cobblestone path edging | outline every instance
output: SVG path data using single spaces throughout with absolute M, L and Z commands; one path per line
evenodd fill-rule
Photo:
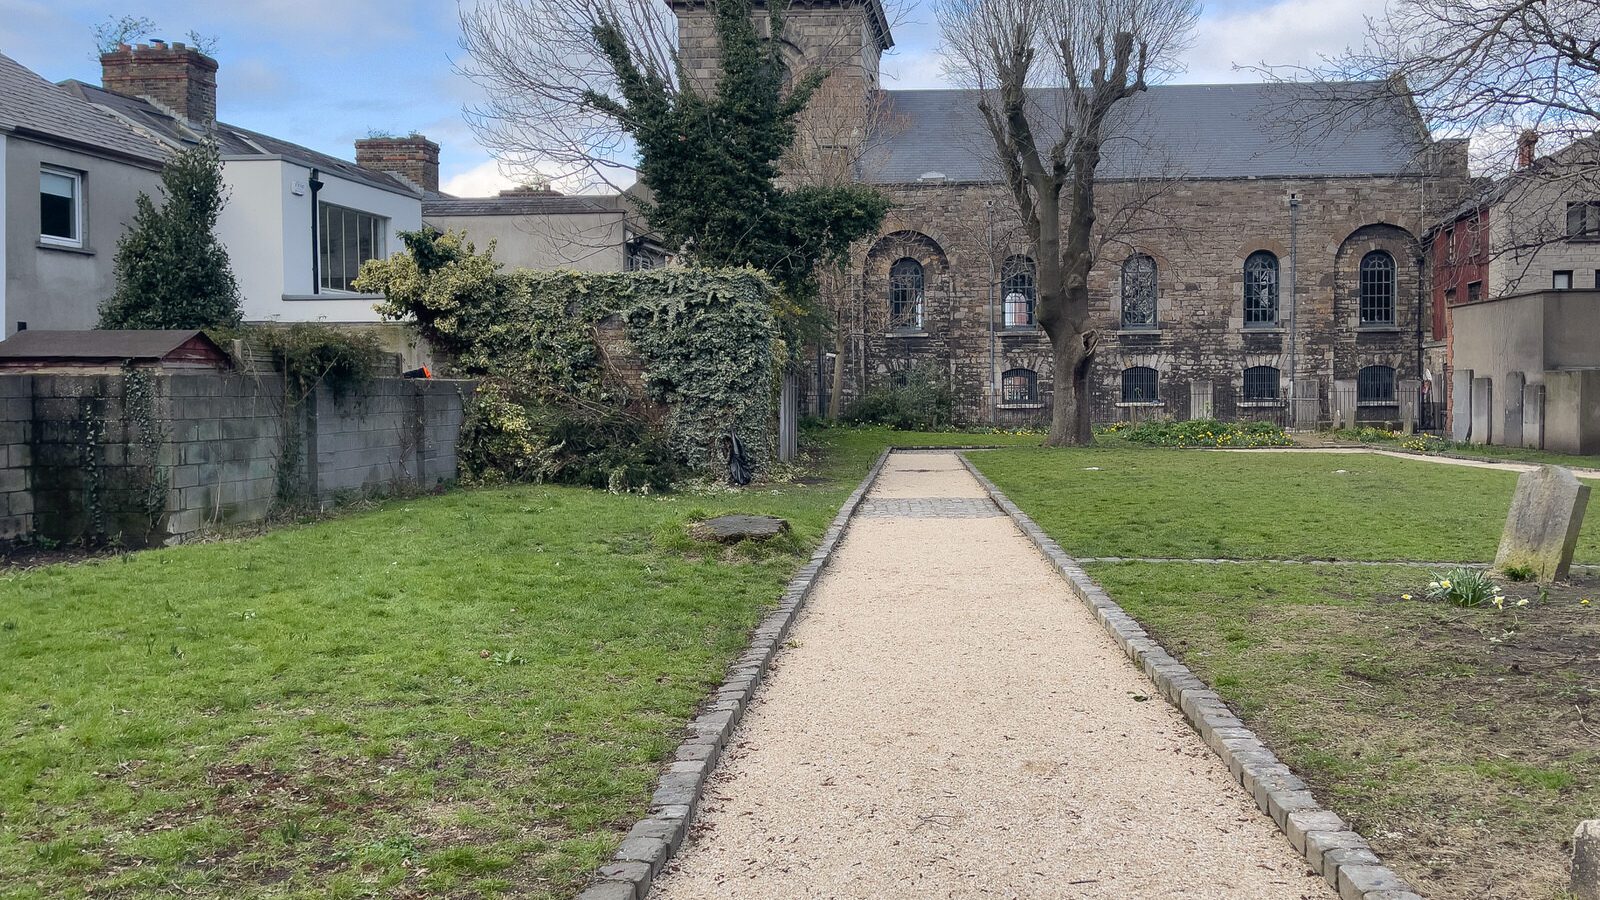
M 1229 771 L 1277 825 L 1297 852 L 1338 891 L 1341 900 L 1423 900 L 1396 873 L 1382 865 L 1363 837 L 1332 812 L 1319 806 L 1306 785 L 1265 746 L 1189 668 L 1170 655 L 1025 513 L 971 463 L 964 453 L 956 454 L 968 471 L 1068 582 L 1072 594 L 1085 604 L 1118 644 L 1227 765 Z
M 634 825 L 609 862 L 598 869 L 593 883 L 579 895 L 579 900 L 643 900 L 668 859 L 679 849 L 695 816 L 708 778 L 712 775 L 726 743 L 819 576 L 842 539 L 848 523 L 889 458 L 893 448 L 883 451 L 832 521 L 810 559 L 789 582 L 777 606 L 752 633 L 749 646 L 730 666 L 723 682 L 710 696 L 698 716 L 687 725 L 687 735 L 659 782 L 646 817 Z

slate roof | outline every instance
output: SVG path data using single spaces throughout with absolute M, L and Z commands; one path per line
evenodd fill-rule
M 597 201 L 605 198 L 555 194 L 533 194 L 476 198 L 431 197 L 423 201 L 423 217 L 434 216 L 549 215 L 620 212 L 616 205 Z
M 299 145 L 241 127 L 218 122 L 212 135 L 217 141 L 223 157 L 278 156 L 341 178 L 379 188 L 411 195 L 419 194 L 418 189 L 387 173 L 366 169 L 354 163 Z M 60 86 L 87 102 L 113 111 L 135 125 L 179 146 L 196 144 L 202 135 L 185 123 L 144 99 L 117 94 L 101 87 L 70 79 Z
M 166 151 L 159 143 L 139 133 L 104 110 L 97 108 L 60 86 L 51 83 L 4 54 L 0 54 L 0 129 L 41 136 L 91 148 L 99 148 L 115 154 L 158 165 L 165 159 Z
M 1393 95 L 1384 82 L 1313 84 L 1157 85 L 1119 104 L 1102 157 L 1100 178 L 1166 177 L 1213 178 L 1416 174 L 1426 142 L 1419 117 L 1407 99 Z M 987 182 L 996 180 L 992 142 L 977 103 L 977 93 L 969 90 L 886 90 L 885 139 L 860 163 L 862 180 L 883 184 L 911 183 L 928 173 L 941 173 L 950 182 Z M 1052 90 L 1038 88 L 1032 92 L 1039 120 L 1059 118 L 1060 103 L 1051 103 Z

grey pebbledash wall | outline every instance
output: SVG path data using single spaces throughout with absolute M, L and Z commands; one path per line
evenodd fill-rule
M 436 485 L 456 479 L 456 445 L 471 382 L 379 378 L 350 396 L 337 396 L 324 385 L 302 400 L 287 394 L 280 375 L 134 371 L 116 374 L 0 376 L 0 541 L 38 537 L 61 542 L 118 542 L 132 547 L 176 542 L 207 528 L 263 520 L 281 500 L 327 504 L 342 494 Z

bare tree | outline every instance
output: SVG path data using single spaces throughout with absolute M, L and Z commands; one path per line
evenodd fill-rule
M 487 99 L 466 111 L 468 120 L 480 140 L 510 172 L 546 177 L 564 191 L 618 190 L 636 179 L 636 148 L 612 115 L 585 100 L 592 95 L 622 102 L 613 68 L 598 43 L 596 27 L 613 22 L 626 43 L 628 54 L 646 77 L 658 78 L 673 91 L 711 91 L 715 83 L 700 81 L 683 65 L 677 11 L 663 0 L 483 0 L 461 6 L 462 47 L 469 55 L 458 68 L 484 89 Z M 847 167 L 850 160 L 835 153 L 823 158 L 805 151 L 816 142 L 806 133 L 831 134 L 846 123 L 837 113 L 819 114 L 816 110 L 848 111 L 852 103 L 859 107 L 849 128 L 862 129 L 860 114 L 870 114 L 875 102 L 865 96 L 841 98 L 843 80 L 831 72 L 814 98 L 800 131 L 792 159 L 786 159 L 785 172 L 795 163 L 833 173 Z M 758 25 L 765 27 L 766 3 L 756 0 Z M 886 2 L 892 25 L 897 6 Z M 796 70 L 790 74 L 798 80 L 808 73 Z M 826 57 L 830 48 L 811 48 Z M 714 9 L 716 0 L 706 0 L 705 6 Z M 848 39 L 841 28 L 840 47 Z M 800 183 L 819 183 L 814 177 Z
M 1437 132 L 1475 138 L 1480 166 L 1489 171 L 1510 170 L 1523 132 L 1535 130 L 1546 147 L 1558 147 L 1592 135 L 1600 126 L 1600 3 L 1595 0 L 1395 0 L 1381 17 L 1370 21 L 1367 45 L 1335 61 L 1332 73 L 1346 78 L 1387 79 L 1395 91 L 1414 95 L 1418 108 Z
M 1015 199 L 1035 253 L 1038 271 L 1036 317 L 1052 343 L 1055 392 L 1049 445 L 1072 445 L 1092 442 L 1089 377 L 1099 339 L 1090 319 L 1089 276 L 1096 260 L 1096 174 L 1105 142 L 1113 137 L 1112 114 L 1117 104 L 1146 89 L 1149 79 L 1169 70 L 1185 45 L 1199 12 L 1194 0 L 941 0 L 937 8 L 953 77 L 976 89 L 1004 181 Z

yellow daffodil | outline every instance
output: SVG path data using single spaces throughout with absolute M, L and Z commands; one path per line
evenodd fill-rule
M 1441 587 L 1447 589 L 1451 586 L 1451 582 L 1447 580 L 1444 580 L 1439 583 Z
M 1520 607 L 1528 605 L 1530 601 L 1526 599 L 1520 599 L 1516 605 Z
M 1580 600 L 1580 605 L 1589 606 L 1592 602 L 1586 598 Z
M 1402 599 L 1408 601 L 1413 599 L 1411 594 L 1402 594 Z

